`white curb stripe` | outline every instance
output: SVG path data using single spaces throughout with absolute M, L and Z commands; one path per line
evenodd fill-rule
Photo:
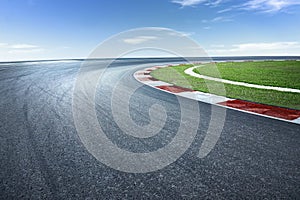
M 298 124 L 300 124 L 300 117 L 294 120 L 291 121 Z
M 155 87 L 158 86 L 171 86 L 173 85 L 165 82 L 159 81 L 143 81 L 144 84 Z
M 194 91 L 196 92 L 184 92 L 178 93 L 178 96 L 182 96 L 188 98 L 203 102 L 211 104 L 215 104 L 225 102 L 223 101 L 233 100 L 225 97 L 219 96 L 218 96 L 206 93 L 201 93 L 203 92 Z
M 151 78 L 151 76 L 149 75 L 141 75 L 137 74 L 139 75 L 135 75 L 135 77 L 142 78 Z

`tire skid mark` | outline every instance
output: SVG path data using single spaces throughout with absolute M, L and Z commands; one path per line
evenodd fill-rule
M 26 103 L 24 103 L 23 108 L 23 112 L 25 119 L 25 124 L 27 131 L 28 134 L 30 147 L 32 150 L 38 163 L 40 170 L 41 173 L 44 179 L 46 184 L 49 188 L 50 191 L 53 196 L 53 197 L 57 197 L 58 187 L 55 183 L 56 181 L 56 179 L 54 175 L 48 165 L 47 160 L 44 156 L 41 150 L 38 145 L 38 143 L 34 135 L 34 131 L 30 125 L 29 117 L 28 112 L 28 104 Z

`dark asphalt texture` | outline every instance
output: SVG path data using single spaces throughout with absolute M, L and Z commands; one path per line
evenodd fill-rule
M 127 173 L 115 170 L 101 163 L 90 154 L 82 143 L 75 127 L 72 112 L 72 100 L 75 81 L 81 62 L 46 62 L 6 63 L 0 64 L 0 159 L 0 199 L 7 199 L 300 199 L 300 129 L 299 125 L 249 114 L 228 109 L 224 128 L 215 148 L 206 157 L 201 159 L 196 156 L 206 133 L 210 119 L 211 105 L 199 102 L 200 118 L 198 133 L 192 145 L 180 159 L 168 166 L 158 171 L 143 174 Z M 162 147 L 171 141 L 180 123 L 180 111 L 177 99 L 174 95 L 157 90 L 147 86 L 143 86 L 133 78 L 133 74 L 136 70 L 164 61 L 134 60 L 116 61 L 108 70 L 109 76 L 104 84 L 100 84 L 96 95 L 97 103 L 96 107 L 98 120 L 105 125 L 104 129 L 108 137 L 120 147 L 135 152 L 149 152 Z M 131 98 L 130 112 L 134 121 L 139 124 L 149 124 L 148 109 L 154 103 L 159 103 L 165 107 L 169 117 L 163 131 L 149 140 L 136 139 L 136 141 L 120 132 L 111 115 L 109 96 L 111 95 L 110 83 L 118 81 L 127 86 L 137 85 L 141 86 Z M 97 70 L 104 61 L 93 61 L 89 66 L 89 71 Z M 184 99 L 187 104 L 192 100 Z M 172 59 L 163 62 L 174 62 Z

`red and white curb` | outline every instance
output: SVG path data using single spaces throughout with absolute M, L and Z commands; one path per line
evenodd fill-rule
M 159 66 L 148 68 L 135 72 L 134 75 L 135 79 L 140 82 L 151 87 L 176 95 L 203 102 L 223 107 L 240 111 L 248 113 L 262 116 L 289 122 L 293 123 L 300 124 L 300 111 L 298 110 L 289 109 L 280 107 L 267 105 L 235 99 L 232 99 L 225 97 L 197 91 L 187 88 L 185 88 L 161 81 L 154 78 L 150 75 L 151 71 L 161 68 L 171 66 L 169 65 L 165 66 Z

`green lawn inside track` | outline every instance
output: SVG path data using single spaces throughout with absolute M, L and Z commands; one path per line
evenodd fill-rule
M 282 92 L 273 90 L 259 89 L 229 84 L 223 84 L 219 82 L 205 80 L 200 78 L 192 77 L 184 73 L 184 70 L 194 65 L 180 65 L 178 66 L 173 66 L 152 71 L 151 74 L 154 78 L 180 86 L 208 93 L 224 96 L 231 98 L 246 100 L 255 102 L 300 110 L 300 93 Z M 300 61 L 257 61 L 253 62 L 227 62 L 212 64 L 205 64 L 205 65 L 195 69 L 194 72 L 204 75 L 236 81 L 262 85 L 282 87 L 289 88 L 300 89 Z M 226 91 L 222 90 L 223 87 Z

